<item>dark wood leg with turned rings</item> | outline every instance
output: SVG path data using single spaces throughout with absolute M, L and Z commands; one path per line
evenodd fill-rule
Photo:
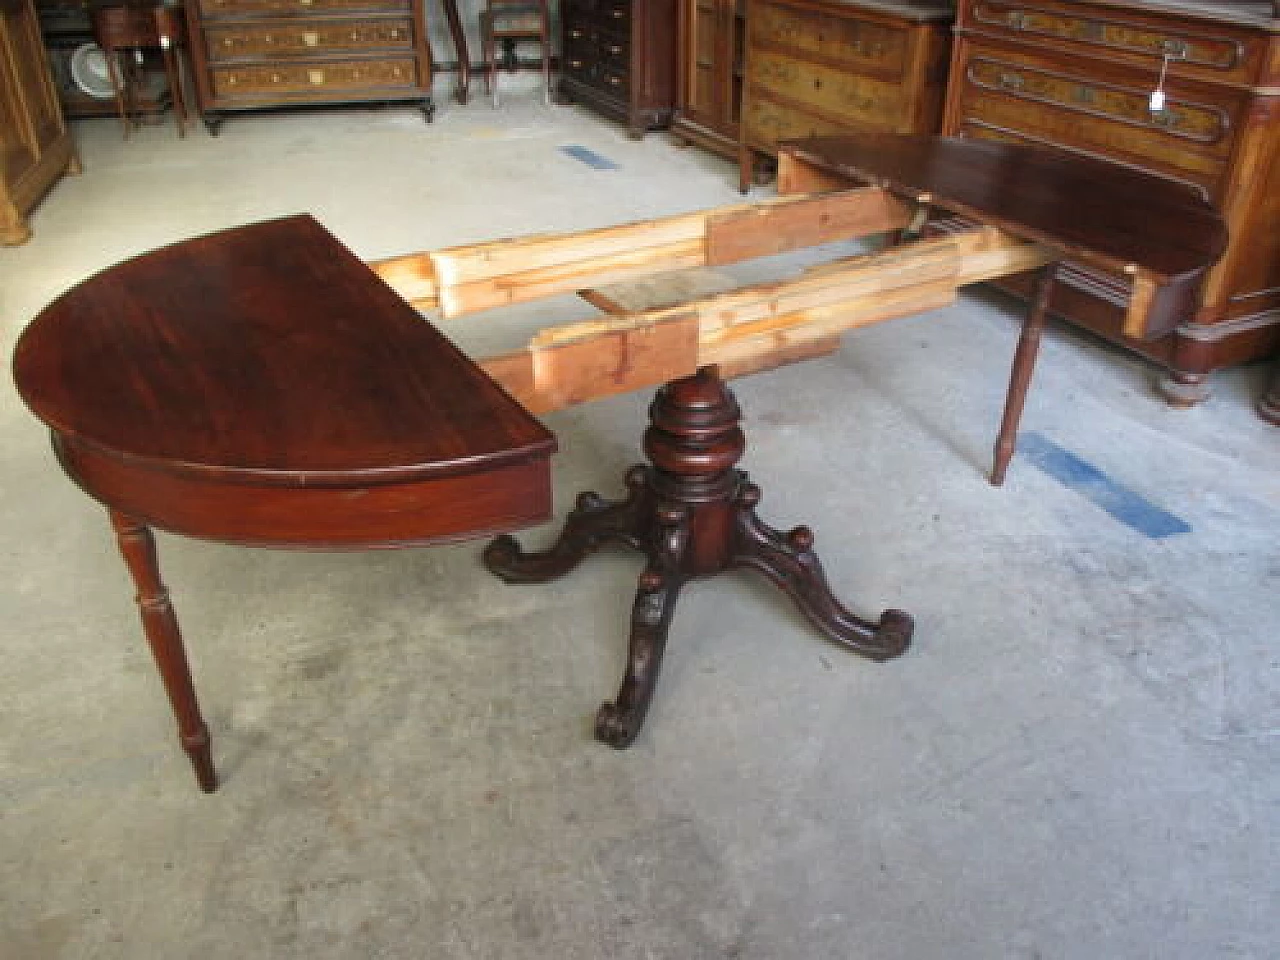
M 992 485 L 999 486 L 1003 484 L 1009 463 L 1015 451 L 1017 431 L 1032 377 L 1042 335 L 1047 319 L 1049 303 L 1057 270 L 1057 263 L 1051 263 L 1041 269 L 1035 283 L 1031 304 L 1021 332 L 1015 353 L 1004 411 L 994 453 L 993 468 L 989 479 Z
M 176 616 L 160 574 L 153 535 L 147 526 L 135 518 L 113 510 L 110 514 L 120 549 L 137 589 L 137 600 L 146 636 L 177 720 L 180 743 L 191 760 L 199 788 L 207 794 L 217 789 L 217 779 L 212 760 L 210 736 L 200 712 Z
M 629 746 L 637 736 L 651 701 L 678 595 L 685 583 L 739 567 L 755 568 L 786 592 L 821 633 L 854 652 L 882 661 L 906 651 L 914 625 L 909 614 L 887 609 L 875 623 L 848 612 L 831 593 L 806 526 L 784 534 L 764 524 L 755 514 L 761 492 L 736 465 L 746 448 L 736 401 L 712 368 L 704 368 L 694 376 L 668 383 L 658 393 L 650 409 L 651 424 L 644 435 L 644 449 L 652 464 L 632 467 L 625 476 L 629 494 L 623 501 L 609 502 L 592 493 L 581 494 L 558 540 L 545 552 L 527 553 L 508 535 L 491 542 L 483 557 L 489 570 L 510 584 L 545 582 L 565 574 L 606 541 L 623 542 L 646 555 L 632 611 L 627 666 L 616 701 L 602 705 L 596 719 L 595 736 L 617 749 Z

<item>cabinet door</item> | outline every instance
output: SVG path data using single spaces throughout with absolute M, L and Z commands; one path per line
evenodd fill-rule
M 736 106 L 733 90 L 735 0 L 685 0 L 682 7 L 686 40 L 683 53 L 686 58 L 683 112 L 692 120 L 717 130 L 736 121 Z
M 0 0 L 0 159 L 0 174 L 7 185 L 17 183 L 39 162 L 44 146 L 56 140 L 62 133 L 62 122 L 55 92 L 45 58 L 38 20 L 30 0 Z

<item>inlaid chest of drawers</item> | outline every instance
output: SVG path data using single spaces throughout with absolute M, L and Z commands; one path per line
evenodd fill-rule
M 419 102 L 428 122 L 434 115 L 431 93 L 432 67 L 422 0 L 193 0 L 189 7 L 191 57 L 201 115 L 210 132 L 215 134 L 225 113 L 291 105 L 375 102 Z
M 1057 313 L 1163 365 L 1170 373 L 1161 386 L 1172 403 L 1192 404 L 1206 395 L 1204 380 L 1210 371 L 1267 354 L 1280 339 L 1280 26 L 1270 3 L 1122 2 L 1115 0 L 960 0 L 944 125 L 947 134 L 1048 147 L 1061 152 L 1105 159 L 1180 182 L 1221 209 L 1229 229 L 1230 244 L 1193 301 L 1149 312 L 1142 338 L 1126 337 L 1121 328 L 1130 297 L 1128 279 L 1070 263 L 1063 268 L 1052 305 Z
M 558 92 L 561 101 L 577 101 L 626 124 L 631 139 L 641 139 L 647 130 L 669 126 L 675 101 L 676 55 L 676 0 L 561 0 L 560 11 L 562 30 L 562 69 Z
M 741 189 L 747 190 L 757 158 L 777 155 L 778 141 L 802 137 L 878 130 L 906 134 L 933 134 L 938 132 L 945 93 L 952 11 L 949 3 L 932 0 L 749 0 L 746 11 L 745 79 L 741 115 Z

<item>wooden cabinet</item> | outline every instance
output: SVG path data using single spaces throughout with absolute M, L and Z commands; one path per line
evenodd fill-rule
M 746 22 L 745 15 L 746 0 L 680 0 L 678 28 L 678 71 L 676 105 L 672 128 L 675 135 L 730 158 L 737 158 L 740 126 Z
M 405 101 L 419 102 L 429 121 L 435 110 L 431 95 L 432 67 L 421 0 L 192 0 L 188 10 L 191 27 L 191 55 L 201 113 L 212 134 L 226 112 L 302 104 Z
M 1110 0 L 960 0 L 944 133 L 1042 146 L 1074 154 L 1101 157 L 1177 180 L 1216 204 L 1229 224 L 1228 250 L 1206 279 L 1197 303 L 1177 317 L 1150 317 L 1148 341 L 1125 338 L 1119 329 L 1130 298 L 1127 279 L 1071 264 L 1062 271 L 1052 308 L 1071 319 L 1166 366 L 1171 373 L 1164 390 L 1173 403 L 1193 403 L 1205 396 L 1203 380 L 1211 370 L 1265 354 L 1280 337 L 1280 22 L 1272 18 L 1270 3 L 1182 3 L 1175 10 L 1161 4 Z
M 40 23 L 32 0 L 0 0 L 0 244 L 18 245 L 31 237 L 25 216 L 64 172 L 80 170 L 72 142 L 64 121 L 42 41 Z
M 646 131 L 670 125 L 675 95 L 675 0 L 562 0 L 560 11 L 562 30 L 562 68 L 559 90 L 561 100 L 578 101 L 626 124 L 631 138 L 641 139 Z
M 779 139 L 880 129 L 901 133 L 937 133 L 945 94 L 951 12 L 948 3 L 883 0 L 749 0 L 747 8 L 746 82 L 743 95 L 741 145 L 742 190 L 747 188 L 755 159 L 760 155 L 776 156 Z

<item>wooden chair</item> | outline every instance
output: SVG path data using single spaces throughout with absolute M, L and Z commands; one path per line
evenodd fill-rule
M 97 6 L 93 8 L 91 17 L 95 39 L 105 54 L 119 114 L 127 140 L 131 125 L 138 123 L 138 88 L 142 72 L 137 68 L 144 49 L 159 49 L 163 60 L 179 136 L 185 136 L 186 111 L 181 70 L 178 58 L 178 48 L 182 42 L 184 23 L 181 8 L 152 3 Z M 126 55 L 122 64 L 120 55 L 123 51 Z
M 546 0 L 486 0 L 485 7 L 480 14 L 480 28 L 483 52 L 486 65 L 486 87 L 495 108 L 498 104 L 497 72 L 498 66 L 497 44 L 500 40 L 503 45 L 502 64 L 513 72 L 517 66 L 514 42 L 518 39 L 536 39 L 540 42 L 545 101 L 550 104 L 551 92 L 550 59 L 550 19 Z

